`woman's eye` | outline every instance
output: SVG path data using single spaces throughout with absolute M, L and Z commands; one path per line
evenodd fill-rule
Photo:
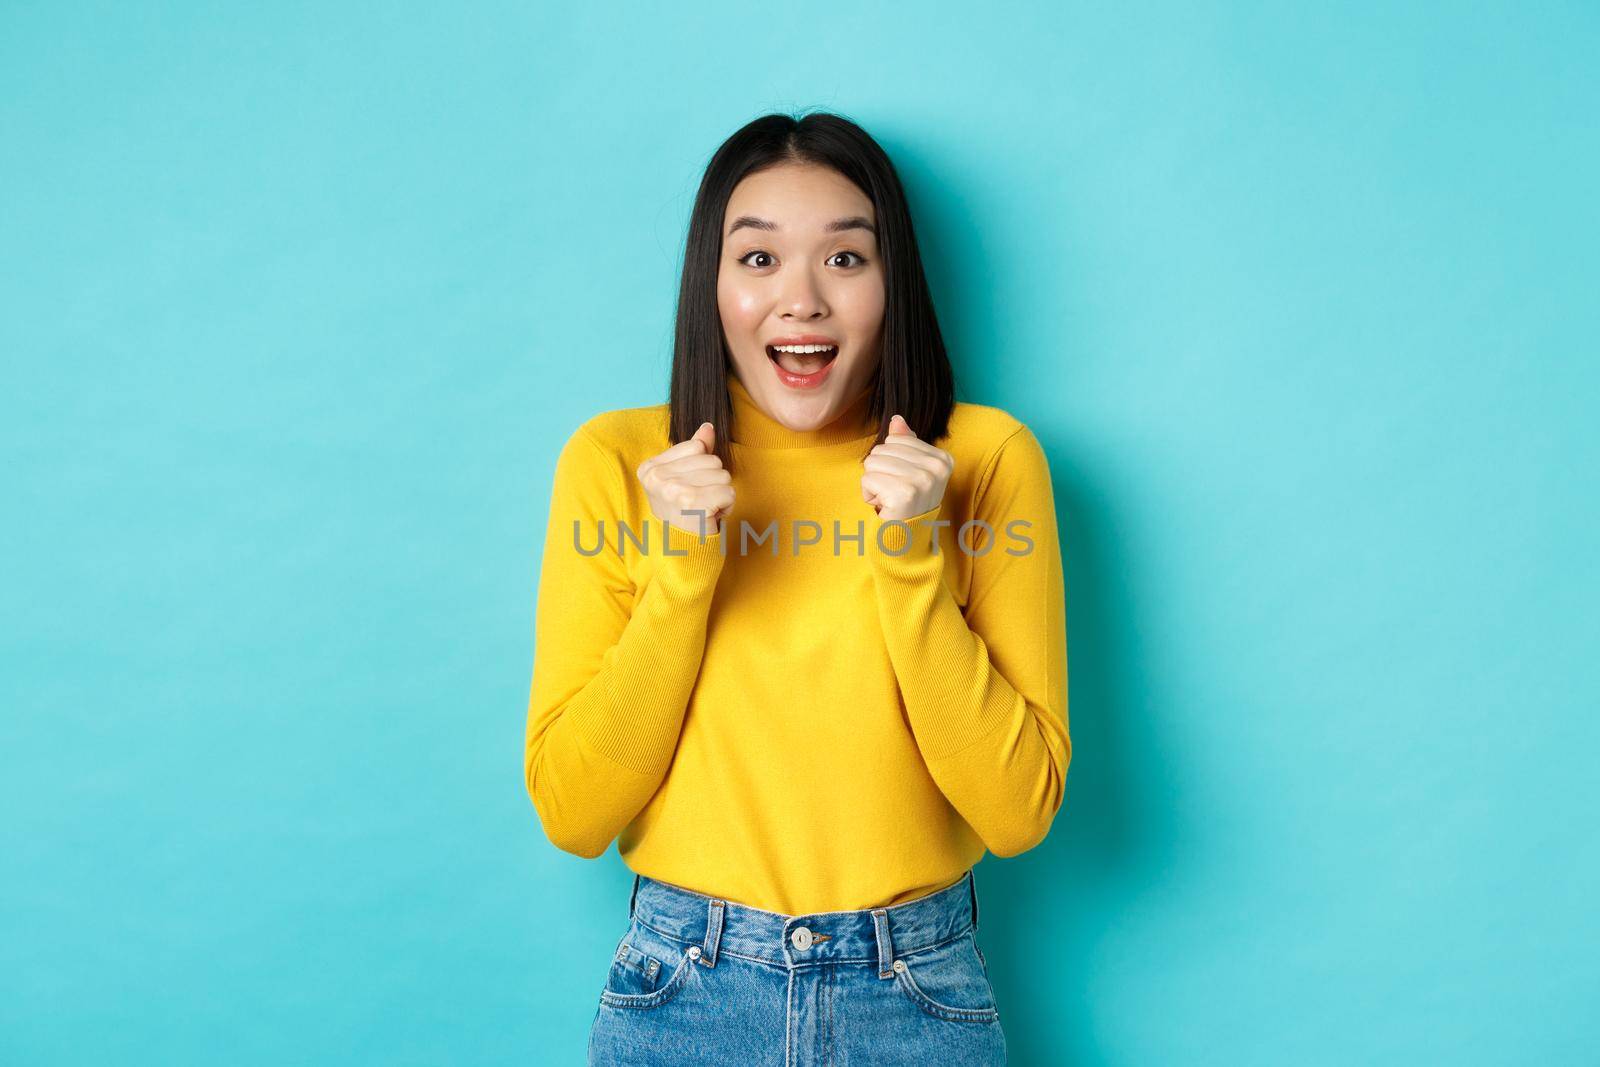
M 755 267 L 764 267 L 771 263 L 750 263 L 751 258 L 756 256 L 765 257 L 769 262 L 772 258 L 770 253 L 760 250 L 753 250 L 739 258 L 738 262 Z M 829 257 L 830 263 L 840 257 L 851 257 L 860 262 L 854 263 L 846 263 L 842 266 L 850 267 L 857 266 L 865 262 L 865 258 L 852 251 L 841 251 Z

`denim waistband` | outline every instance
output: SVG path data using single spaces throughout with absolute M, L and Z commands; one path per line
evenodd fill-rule
M 802 966 L 813 963 L 878 962 L 880 977 L 891 977 L 894 956 L 935 946 L 977 928 L 978 909 L 974 875 L 970 868 L 960 881 L 924 897 L 894 905 L 868 909 L 787 915 L 719 899 L 636 873 L 629 916 L 665 936 L 700 946 L 699 963 L 713 967 L 720 951 L 781 966 Z

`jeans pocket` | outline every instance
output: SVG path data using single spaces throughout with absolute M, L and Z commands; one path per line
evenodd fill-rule
M 692 977 L 692 968 L 700 953 L 699 945 L 686 945 L 658 934 L 635 921 L 617 945 L 601 994 L 602 1004 L 620 1008 L 644 1009 L 658 1007 L 673 998 Z
M 995 1023 L 999 1016 L 994 994 L 986 972 L 986 965 L 977 947 L 974 932 L 969 932 L 939 946 L 898 957 L 893 964 L 897 985 L 916 1006 L 929 1015 L 946 1020 L 974 1023 Z

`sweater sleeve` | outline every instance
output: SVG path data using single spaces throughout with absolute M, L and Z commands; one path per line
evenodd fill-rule
M 537 594 L 534 662 L 525 738 L 525 777 L 528 791 L 548 838 L 560 849 L 589 859 L 601 855 L 656 791 L 674 754 L 688 701 L 700 668 L 710 604 L 724 563 L 721 532 L 704 538 L 649 516 L 648 533 L 633 521 L 627 550 L 652 552 L 658 558 L 642 591 L 636 589 L 623 557 L 618 525 L 626 516 L 622 464 L 581 427 L 566 442 L 557 460 Z
M 899 523 L 879 519 L 872 551 L 874 583 L 881 624 L 916 742 L 936 784 L 996 857 L 1014 856 L 1042 842 L 1061 804 L 1071 749 L 1068 727 L 1064 581 L 1048 460 L 1034 434 L 1022 425 L 1001 443 L 978 490 L 974 514 L 993 530 L 971 526 L 959 543 L 973 554 L 971 589 L 965 613 L 944 581 L 944 552 L 955 550 L 958 529 L 947 522 L 936 546 L 932 520 L 939 518 L 939 506 Z

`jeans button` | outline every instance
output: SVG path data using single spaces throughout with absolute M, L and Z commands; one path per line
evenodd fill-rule
M 791 940 L 795 948 L 803 950 L 810 948 L 813 942 L 812 932 L 806 927 L 802 926 L 795 929 L 791 935 Z

